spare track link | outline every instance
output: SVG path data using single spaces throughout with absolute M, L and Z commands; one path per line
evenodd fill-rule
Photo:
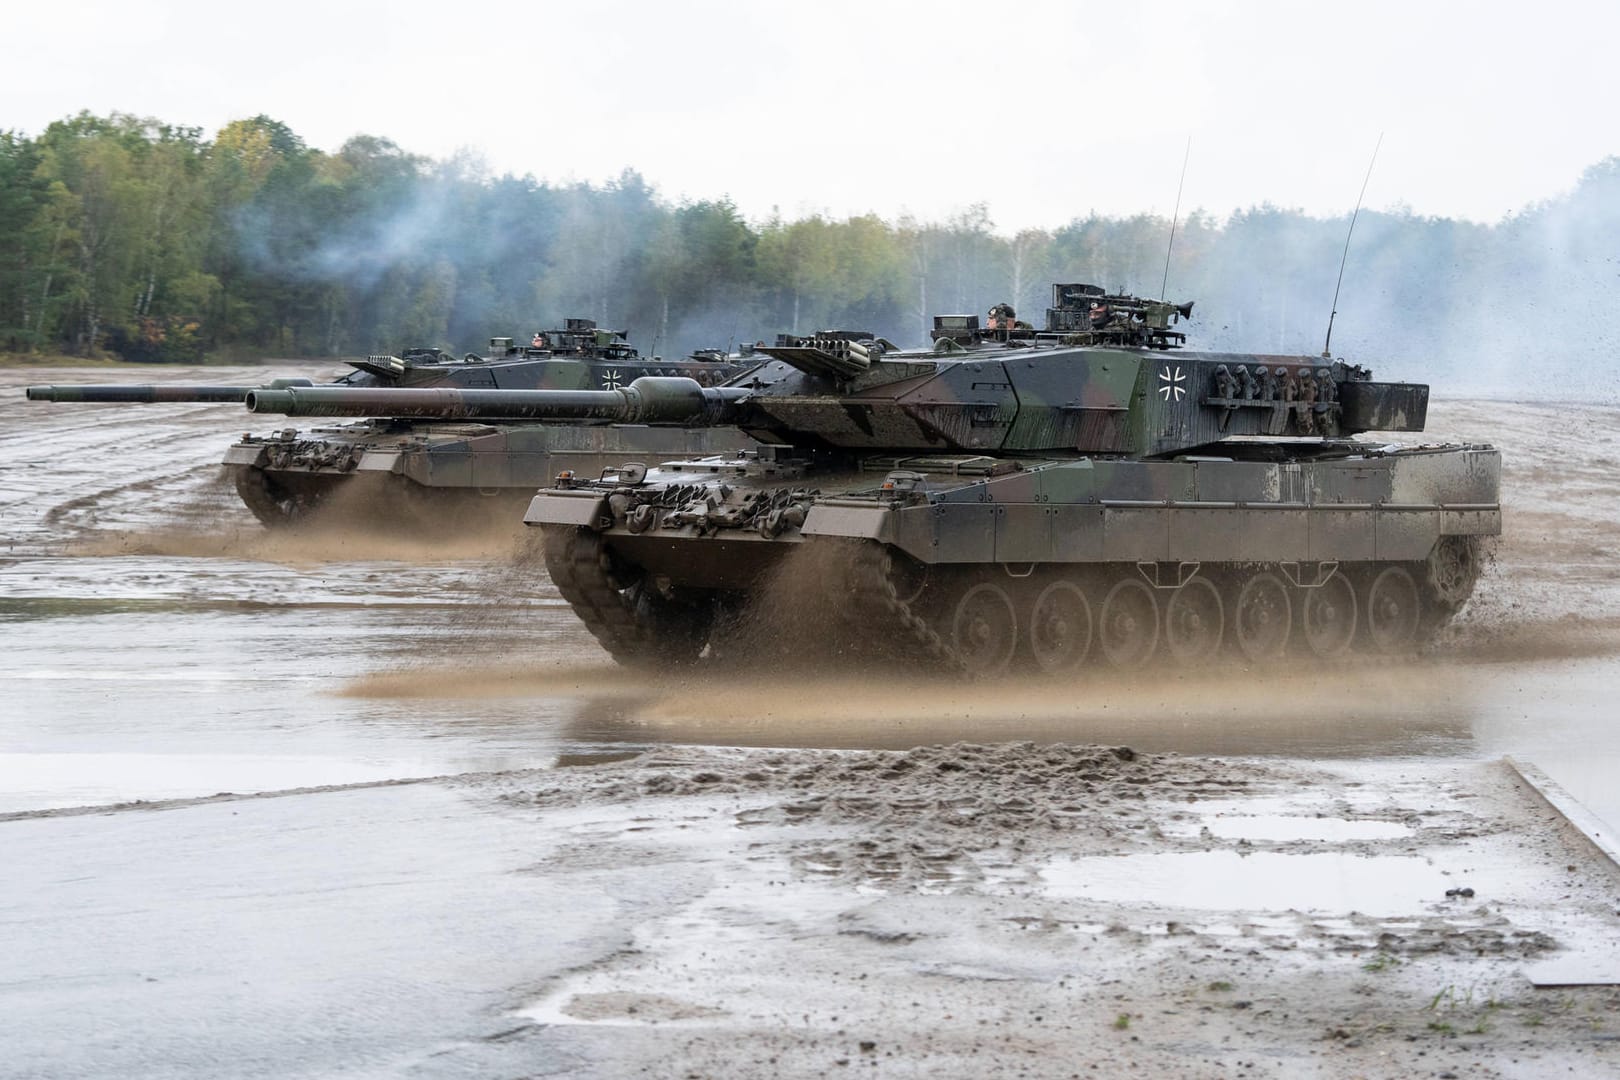
M 616 661 L 629 664 L 644 659 L 657 645 L 626 604 L 606 565 L 606 555 L 597 534 L 583 529 L 552 530 L 545 529 L 545 562 L 553 583 L 589 631 Z
M 848 602 L 844 607 L 846 623 L 857 643 L 876 642 L 899 643 L 906 658 L 937 666 L 948 671 L 961 672 L 967 670 L 964 660 L 946 637 L 942 635 L 909 603 L 901 598 L 894 579 L 892 555 L 883 547 L 873 541 L 856 544 L 850 563 Z

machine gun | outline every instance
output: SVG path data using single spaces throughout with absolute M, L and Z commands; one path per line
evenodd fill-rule
M 946 353 L 1001 343 L 1009 347 L 1038 342 L 1068 346 L 1113 346 L 1161 349 L 1178 348 L 1185 344 L 1186 334 L 1170 328 L 1181 320 L 1190 318 L 1193 302 L 1179 304 L 1110 292 L 1091 284 L 1054 284 L 1052 306 L 1046 310 L 1045 329 L 1037 329 L 1017 319 L 1011 306 L 1002 302 L 991 309 L 991 325 L 985 328 L 975 315 L 935 315 L 931 335 L 937 352 Z
M 1150 300 L 1121 293 L 1111 294 L 1100 286 L 1076 283 L 1053 285 L 1053 306 L 1047 310 L 1047 334 L 1057 335 L 1064 344 L 1085 345 L 1120 345 L 1164 349 L 1180 347 L 1185 343 L 1186 334 L 1169 328 L 1181 320 L 1190 318 L 1193 302 L 1177 304 L 1161 300 Z

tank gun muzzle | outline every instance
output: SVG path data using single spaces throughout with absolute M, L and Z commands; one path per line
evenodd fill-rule
M 306 378 L 282 378 L 260 386 L 245 386 L 198 384 L 77 384 L 31 386 L 26 388 L 26 399 L 37 401 L 87 403 L 175 403 L 200 402 L 237 403 L 256 390 L 313 386 L 312 381 Z
M 705 387 L 691 378 L 651 376 L 636 379 L 628 387 L 604 390 L 508 390 L 432 388 L 360 388 L 314 387 L 251 391 L 244 401 L 249 412 L 302 416 L 367 416 L 434 419 L 539 420 L 590 420 L 625 423 L 683 424 L 697 426 L 726 423 L 734 405 L 753 393 L 742 387 Z

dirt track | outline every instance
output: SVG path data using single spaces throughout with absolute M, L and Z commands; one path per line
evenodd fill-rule
M 1590 1074 L 1613 1063 L 1620 997 L 1614 990 L 1539 991 L 1525 982 L 1526 969 L 1614 933 L 1617 884 L 1500 765 L 1306 765 L 1013 744 L 859 753 L 687 750 L 502 786 L 502 812 L 528 814 L 555 846 L 541 865 L 549 872 L 613 875 L 631 868 L 705 885 L 636 919 L 629 947 L 549 981 L 522 1015 L 537 1025 L 520 1036 L 537 1047 L 560 1044 L 593 1063 L 594 1075 L 817 1075 L 841 1066 L 879 1066 L 877 1075 L 1122 1075 L 1401 1076 Z

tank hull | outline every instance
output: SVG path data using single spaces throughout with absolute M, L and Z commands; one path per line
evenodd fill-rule
M 340 502 L 356 512 L 344 516 L 359 522 L 374 520 L 391 526 L 403 515 L 417 528 L 438 522 L 452 529 L 470 507 L 515 523 L 532 494 L 566 471 L 590 478 L 630 461 L 733 452 L 758 445 L 733 428 L 689 429 L 632 425 L 506 424 L 444 423 L 380 420 L 246 437 L 228 448 L 223 460 L 247 506 L 268 526 L 296 523 Z
M 1158 661 L 1209 662 L 1230 654 L 1258 664 L 1299 652 L 1327 659 L 1359 651 L 1398 653 L 1418 648 L 1466 603 L 1480 564 L 1479 539 L 1500 533 L 1499 455 L 1486 446 L 1389 447 L 1344 443 L 1239 445 L 1228 458 L 884 458 L 773 466 L 754 457 L 673 463 L 634 483 L 544 490 L 531 501 L 524 521 L 548 530 L 548 554 L 565 549 L 574 577 L 590 574 L 585 548 L 606 568 L 590 603 L 593 618 L 620 617 L 628 587 L 644 620 L 652 589 L 661 597 L 664 633 L 597 636 L 620 659 L 668 661 L 669 625 L 688 646 L 672 658 L 696 659 L 690 644 L 723 613 L 774 604 L 769 591 L 795 551 L 837 552 L 812 561 L 844 622 L 837 651 L 851 656 L 902 639 L 928 661 L 985 675 L 1020 667 L 1055 672 L 1098 663 L 1127 668 Z

